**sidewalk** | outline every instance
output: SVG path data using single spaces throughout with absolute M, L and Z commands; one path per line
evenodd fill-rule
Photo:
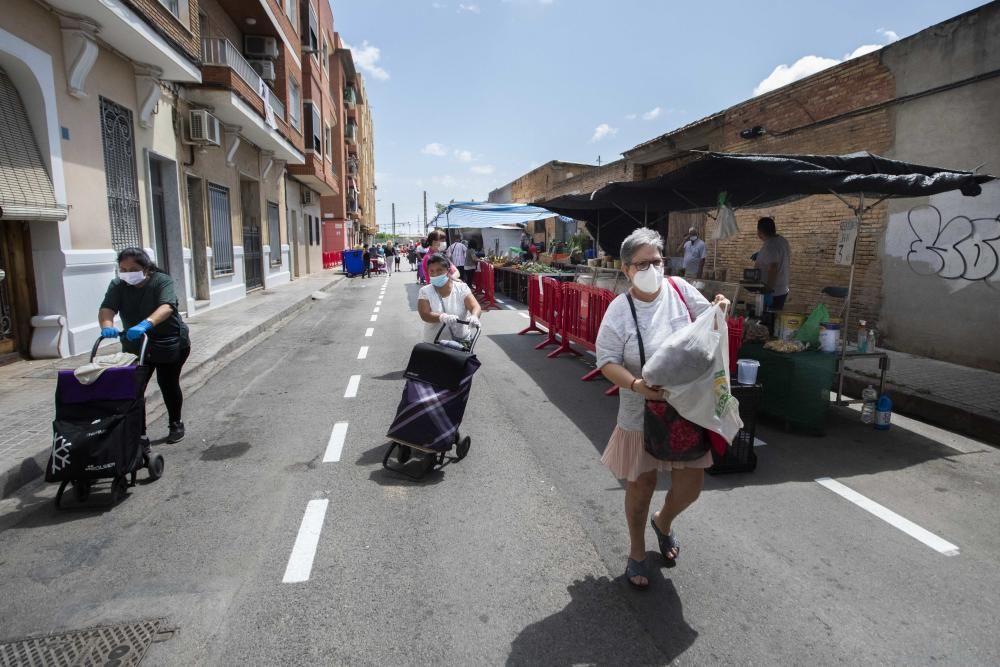
M 892 399 L 894 411 L 916 419 L 1000 447 L 1000 374 L 898 352 L 888 351 L 890 365 L 887 375 L 887 392 Z M 849 373 L 845 375 L 844 391 L 851 396 L 859 396 L 866 385 L 873 384 L 877 389 L 879 373 L 876 361 L 852 361 L 847 364 Z
M 51 423 L 53 418 L 55 381 L 58 369 L 78 367 L 88 361 L 89 354 L 63 359 L 18 362 L 0 367 L 0 498 L 6 497 L 22 486 L 43 474 L 51 443 Z M 226 357 L 261 336 L 265 331 L 309 306 L 312 292 L 330 290 L 345 279 L 338 269 L 330 269 L 275 288 L 251 293 L 243 300 L 211 310 L 187 320 L 191 330 L 192 352 L 183 370 L 183 387 L 186 392 L 194 391 L 219 367 L 231 360 Z M 147 419 L 150 423 L 164 411 L 159 391 L 154 378 L 147 389 Z

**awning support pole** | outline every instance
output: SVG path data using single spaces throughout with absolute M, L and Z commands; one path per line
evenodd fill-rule
M 840 404 L 842 400 L 844 380 L 844 374 L 846 370 L 846 356 L 849 334 L 849 328 L 854 276 L 855 272 L 855 260 L 854 255 L 856 251 L 857 241 L 860 236 L 865 209 L 864 204 L 864 194 L 860 192 L 858 207 L 854 209 L 857 219 L 858 232 L 855 237 L 855 246 L 853 250 L 847 297 L 845 307 L 843 335 L 841 342 L 841 350 L 838 377 L 838 387 L 836 403 Z M 844 199 L 834 193 L 839 198 L 850 206 Z

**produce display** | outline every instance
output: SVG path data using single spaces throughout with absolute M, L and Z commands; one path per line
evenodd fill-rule
M 808 345 L 799 341 L 788 341 L 779 339 L 779 340 L 770 341 L 764 345 L 764 349 L 782 353 L 794 353 L 801 352 L 807 349 Z

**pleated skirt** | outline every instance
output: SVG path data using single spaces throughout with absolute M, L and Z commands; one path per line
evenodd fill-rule
M 689 461 L 663 461 L 652 456 L 645 451 L 643 432 L 624 430 L 616 425 L 601 460 L 619 480 L 636 481 L 640 475 L 651 470 L 666 471 L 689 468 L 708 468 L 713 464 L 712 451 L 707 452 L 700 458 Z

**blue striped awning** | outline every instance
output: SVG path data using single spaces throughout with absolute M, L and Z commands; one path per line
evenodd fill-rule
M 572 222 L 572 218 L 565 217 L 541 207 L 522 204 L 500 204 L 485 202 L 453 202 L 431 221 L 431 226 L 444 229 L 451 228 L 484 228 L 542 220 L 556 217 L 565 222 Z

